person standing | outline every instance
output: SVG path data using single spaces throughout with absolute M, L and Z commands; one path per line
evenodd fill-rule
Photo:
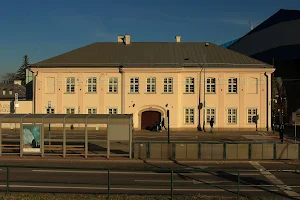
M 214 118 L 211 118 L 210 123 L 210 128 L 211 126 L 210 131 L 211 134 L 213 130 L 214 121 Z
M 161 128 L 164 128 L 166 131 L 167 129 L 165 126 L 165 122 L 164 117 L 161 122 Z

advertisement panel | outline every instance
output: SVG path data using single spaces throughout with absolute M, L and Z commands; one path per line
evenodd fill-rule
M 41 129 L 41 125 L 30 125 L 24 124 L 23 127 L 23 152 L 26 153 L 41 153 L 40 143 Z

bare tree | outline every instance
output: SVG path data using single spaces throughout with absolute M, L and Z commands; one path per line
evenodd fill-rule
M 13 72 L 8 72 L 10 73 L 7 73 L 3 76 L 2 77 L 3 82 L 5 83 L 9 83 L 10 84 L 14 83 L 14 80 L 18 79 L 17 78 L 17 74 Z

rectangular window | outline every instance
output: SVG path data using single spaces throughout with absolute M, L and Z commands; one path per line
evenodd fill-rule
M 237 109 L 231 108 L 227 110 L 227 118 L 228 120 L 227 119 L 228 124 L 236 124 L 237 122 Z
M 118 78 L 116 77 L 112 77 L 110 78 L 109 79 L 109 85 L 108 92 L 111 93 L 117 93 L 118 91 Z
M 228 81 L 228 93 L 237 93 L 237 78 L 229 78 Z
M 252 121 L 253 117 L 257 115 L 257 109 L 255 108 L 250 108 L 249 110 L 248 108 L 247 117 L 247 122 L 250 124 L 255 123 Z
M 215 109 L 213 108 L 207 108 L 206 111 L 206 122 L 209 123 L 212 117 L 214 120 L 214 124 L 216 121 L 216 116 Z
M 118 112 L 117 113 L 117 108 L 109 108 L 108 110 L 108 114 L 117 114 Z
M 75 78 L 73 77 L 68 77 L 66 80 L 66 92 L 69 93 L 74 93 L 75 91 Z
M 164 78 L 164 93 L 172 93 L 173 91 L 173 78 Z
M 185 81 L 185 92 L 188 93 L 194 93 L 194 78 L 188 77 L 190 78 L 186 78 Z
M 138 93 L 139 91 L 139 78 L 130 78 L 130 93 Z
M 97 114 L 97 109 L 95 108 L 88 108 L 88 114 Z
M 6 90 L 3 90 L 3 95 L 7 94 L 6 93 Z
M 11 89 L 9 92 L 9 95 L 12 95 L 13 93 L 13 91 Z
M 207 78 L 206 83 L 206 92 L 209 93 L 215 93 L 216 91 L 216 79 L 214 78 Z
M 66 108 L 66 114 L 75 114 L 75 108 Z
M 148 78 L 147 79 L 147 93 L 155 93 L 156 91 L 156 78 L 154 77 L 150 77 Z
M 194 109 L 192 108 L 186 108 L 185 111 L 185 116 L 184 114 L 185 118 L 185 124 L 193 124 L 194 122 Z
M 88 88 L 87 89 L 89 93 L 96 93 L 97 91 L 97 78 L 95 77 L 90 77 L 92 78 L 88 78 Z
M 54 114 L 55 112 L 54 108 L 47 108 L 46 111 L 47 114 Z

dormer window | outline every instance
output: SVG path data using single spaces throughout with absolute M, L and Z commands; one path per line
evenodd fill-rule
M 3 95 L 6 95 L 6 90 L 4 89 L 3 91 Z

